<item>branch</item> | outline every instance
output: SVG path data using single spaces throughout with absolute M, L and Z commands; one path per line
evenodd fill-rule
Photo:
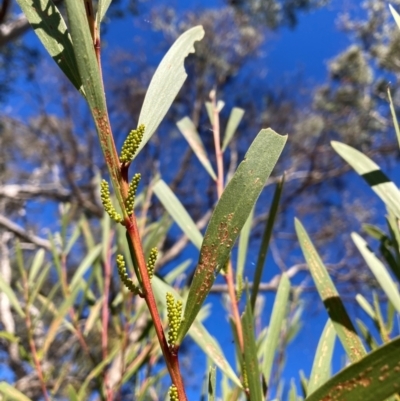
M 273 277 L 269 282 L 260 284 L 259 291 L 268 292 L 276 292 L 278 288 L 281 277 L 281 273 Z M 290 278 L 294 277 L 298 273 L 302 271 L 308 271 L 308 268 L 306 264 L 296 264 L 288 269 L 285 273 Z M 228 292 L 228 284 L 215 284 L 211 289 L 210 293 L 215 293 Z M 248 283 L 249 289 L 251 289 L 254 283 Z
M 16 39 L 22 35 L 30 29 L 30 25 L 25 16 L 22 14 L 15 19 L 9 22 L 0 25 L 0 47 L 4 46 L 10 42 Z
M 0 226 L 2 226 L 20 238 L 26 241 L 34 244 L 39 247 L 46 249 L 47 251 L 51 251 L 51 246 L 50 241 L 43 239 L 42 238 L 29 233 L 29 232 L 9 219 L 2 215 L 0 215 Z

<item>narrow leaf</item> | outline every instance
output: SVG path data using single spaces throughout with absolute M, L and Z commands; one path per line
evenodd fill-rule
M 203 236 L 190 216 L 184 207 L 176 196 L 171 190 L 168 186 L 163 180 L 159 180 L 155 185 L 153 189 L 155 194 L 169 213 L 174 220 L 193 244 L 199 249 L 200 249 L 203 240 Z
M 351 236 L 356 246 L 362 255 L 367 264 L 378 282 L 390 301 L 398 312 L 400 313 L 400 295 L 396 285 L 385 267 L 382 263 L 369 248 L 368 245 L 364 239 L 356 233 L 352 233 Z
M 43 45 L 59 67 L 75 87 L 83 94 L 82 82 L 79 74 L 71 38 L 69 34 L 64 20 L 59 11 L 52 0 L 16 0 Z
M 204 31 L 201 26 L 197 26 L 183 33 L 175 42 L 164 57 L 158 67 L 151 81 L 145 97 L 139 118 L 138 125 L 145 124 L 145 131 L 143 139 L 136 154 L 141 150 L 155 132 L 171 105 L 182 86 L 187 76 L 184 66 L 184 61 L 188 54 L 195 52 L 194 43 L 202 39 L 204 35 Z
M 178 121 L 177 125 L 180 131 L 187 141 L 195 154 L 203 166 L 213 179 L 215 182 L 217 178 L 213 168 L 207 154 L 202 141 L 197 131 L 196 127 L 192 121 L 189 117 L 185 117 L 179 121 Z
M 340 372 L 313 393 L 306 398 L 306 401 L 334 400 L 347 401 L 371 401 L 384 400 L 400 391 L 399 377 L 400 365 L 399 361 L 400 349 L 400 338 L 398 338 L 373 351 L 358 362 L 352 364 Z
M 331 364 L 335 341 L 336 335 L 334 327 L 330 319 L 328 319 L 321 336 L 318 345 L 314 359 L 310 378 L 307 389 L 308 394 L 312 393 L 329 379 L 331 375 Z
M 112 0 L 99 0 L 98 5 L 98 7 L 96 15 L 96 22 L 98 31 L 100 32 L 100 24 L 104 17 L 110 5 Z
M 250 237 L 251 230 L 253 219 L 254 213 L 254 209 L 253 207 L 241 231 L 239 239 L 237 260 L 236 273 L 236 282 L 238 287 L 237 290 L 237 298 L 240 299 L 240 295 L 244 281 L 244 277 L 243 276 L 247 254 L 248 245 Z
M 267 337 L 265 343 L 263 353 L 262 372 L 268 385 L 269 385 L 271 373 L 275 355 L 277 350 L 283 322 L 286 315 L 288 302 L 290 293 L 290 282 L 286 274 L 284 272 L 281 277 L 273 308 L 267 333 Z
M 356 323 L 360 333 L 365 342 L 371 350 L 376 350 L 379 346 L 377 342 L 372 335 L 370 328 L 367 327 L 361 319 L 356 319 Z
M 216 399 L 216 368 L 215 366 L 211 366 L 209 371 L 208 390 L 208 401 L 215 401 Z
M 10 397 L 11 400 L 16 401 L 32 401 L 31 399 L 26 396 L 18 390 L 13 386 L 12 386 L 6 382 L 2 381 L 4 382 L 0 382 L 0 394 L 1 394 L 7 397 Z
M 192 260 L 190 259 L 183 262 L 174 268 L 164 276 L 164 281 L 171 285 L 172 285 L 173 282 L 186 271 L 187 268 L 192 264 Z
M 74 291 L 75 288 L 85 274 L 99 256 L 103 248 L 102 244 L 98 244 L 88 252 L 89 253 L 85 256 L 75 272 L 73 276 L 69 287 L 71 292 Z
M 0 291 L 4 293 L 7 297 L 12 306 L 21 318 L 25 318 L 25 314 L 21 307 L 18 299 L 14 291 L 11 287 L 4 279 L 0 274 Z
M 213 122 L 214 118 L 214 110 L 213 103 L 208 101 L 204 103 L 206 104 L 205 105 L 208 116 L 211 123 L 211 124 L 215 123 Z M 216 108 L 218 113 L 220 113 L 223 108 L 225 105 L 225 104 L 222 100 L 218 100 L 217 103 Z
M 334 141 L 331 141 L 332 146 L 335 150 L 358 174 L 362 176 L 384 203 L 390 209 L 394 212 L 397 218 L 400 218 L 400 191 L 396 186 L 382 171 L 377 164 L 361 152 L 345 144 Z
M 48 331 L 42 348 L 39 354 L 44 357 L 46 354 L 56 335 L 60 326 L 69 310 L 74 303 L 79 291 L 79 286 L 76 286 L 73 293 L 70 294 L 64 301 L 58 309 L 57 307 L 57 313 L 50 326 Z
M 261 130 L 254 140 L 239 167 L 225 189 L 213 213 L 202 244 L 199 260 L 189 292 L 184 314 L 184 319 L 179 329 L 177 343 L 181 342 L 195 318 L 212 286 L 217 274 L 227 262 L 232 248 L 241 230 L 257 200 L 283 149 L 287 136 L 280 136 L 271 129 Z
M 341 299 L 324 265 L 312 243 L 307 233 L 299 220 L 295 219 L 295 227 L 301 247 L 319 294 L 331 319 L 337 334 L 351 362 L 355 362 L 361 359 L 366 353 L 364 348 L 349 317 Z
M 31 286 L 35 280 L 40 268 L 41 268 L 44 260 L 45 253 L 44 249 L 39 249 L 36 253 L 32 262 L 31 266 L 29 270 L 29 276 L 28 281 Z
M 388 95 L 391 113 L 392 114 L 392 118 L 395 129 L 395 130 L 399 145 L 400 147 L 400 131 L 397 117 L 395 111 L 389 87 L 388 89 Z
M 225 151 L 231 140 L 235 132 L 241 121 L 244 114 L 244 110 L 240 108 L 234 107 L 231 111 L 231 112 L 227 125 L 223 141 L 222 150 L 223 151 Z
M 389 8 L 396 23 L 399 28 L 400 28 L 400 16 L 394 8 L 389 4 Z
M 75 390 L 71 383 L 69 384 L 67 388 L 68 396 L 69 401 L 79 401 L 78 395 Z
M 125 205 L 122 196 L 122 189 L 120 183 L 122 180 L 120 170 L 118 154 L 117 154 L 111 132 L 103 84 L 100 73 L 90 30 L 83 1 L 69 0 L 65 0 L 69 23 L 70 31 L 74 47 L 78 69 L 84 88 L 86 96 L 96 127 L 97 132 L 102 150 L 110 175 L 111 180 L 122 212 L 126 215 Z
M 375 312 L 373 308 L 370 303 L 366 300 L 364 296 L 360 294 L 357 294 L 355 298 L 358 303 L 363 310 L 372 318 L 370 319 L 376 320 L 376 317 Z
M 257 262 L 254 274 L 253 285 L 251 297 L 251 303 L 253 311 L 254 311 L 256 301 L 262 277 L 262 273 L 264 268 L 270 241 L 272 234 L 275 221 L 278 211 L 279 204 L 283 188 L 284 182 L 284 174 L 282 178 L 276 187 L 273 198 L 270 208 L 268 216 L 268 220 L 262 237 L 260 249 L 258 255 Z
M 247 378 L 248 388 L 250 392 L 250 397 L 251 401 L 262 401 L 263 397 L 262 393 L 261 378 L 259 368 L 259 364 L 257 356 L 257 351 L 255 339 L 253 323 L 254 321 L 249 296 L 247 293 L 247 304 L 244 312 L 242 316 L 243 338 L 245 344 L 244 351 L 244 360 L 245 370 Z

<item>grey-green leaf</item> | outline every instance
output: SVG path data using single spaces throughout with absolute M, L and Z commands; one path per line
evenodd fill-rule
M 269 210 L 267 223 L 265 227 L 261 242 L 260 249 L 258 254 L 256 266 L 254 274 L 253 285 L 251 296 L 251 304 L 254 312 L 255 306 L 263 271 L 271 237 L 272 237 L 273 228 L 278 211 L 279 204 L 283 188 L 285 176 L 283 175 L 276 187 L 271 205 Z
M 261 377 L 259 369 L 259 362 L 257 356 L 257 351 L 254 332 L 254 320 L 248 292 L 247 294 L 247 304 L 244 312 L 242 316 L 243 338 L 245 344 L 244 351 L 244 365 L 247 377 L 249 392 L 250 390 L 250 397 L 251 401 L 262 401 L 263 399 L 261 381 Z
M 213 179 L 213 181 L 217 179 L 216 175 L 210 161 L 208 157 L 202 141 L 197 131 L 196 127 L 192 121 L 189 117 L 185 117 L 179 121 L 178 121 L 177 125 L 180 131 L 187 141 L 195 154 L 205 169 L 210 175 Z
M 12 386 L 6 382 L 2 381 L 4 382 L 0 382 L 0 395 L 2 394 L 11 400 L 16 401 L 32 401 L 31 399 L 26 396 L 18 390 L 13 386 Z
M 163 180 L 159 180 L 154 186 L 153 190 L 155 194 L 161 202 L 165 208 L 174 220 L 193 244 L 199 249 L 200 249 L 203 240 L 203 236 L 190 216 L 184 207 L 176 196 L 171 190 L 168 186 Z
M 110 5 L 112 0 L 99 0 L 98 5 L 98 7 L 96 15 L 96 22 L 98 31 L 100 32 L 100 24 L 104 17 Z
M 400 338 L 398 338 L 373 351 L 363 358 L 358 362 L 352 364 L 340 372 L 306 398 L 306 401 L 335 400 L 346 401 L 372 401 L 385 400 L 389 397 L 399 392 L 400 388 L 399 381 L 399 373 L 400 365 L 399 361 L 400 349 Z
M 8 298 L 11 304 L 21 318 L 25 318 L 25 314 L 22 309 L 18 299 L 14 291 L 11 287 L 4 279 L 0 274 L 0 291 L 4 293 Z
M 240 299 L 240 294 L 242 291 L 242 287 L 244 282 L 244 278 L 243 276 L 247 254 L 248 245 L 250 237 L 251 229 L 253 220 L 254 212 L 254 208 L 252 208 L 251 212 L 248 217 L 241 231 L 239 239 L 237 259 L 236 274 L 236 282 L 238 287 L 237 290 L 237 298 Z
M 103 154 L 107 165 L 118 202 L 124 215 L 126 215 L 125 205 L 122 196 L 122 191 L 120 183 L 122 181 L 120 172 L 118 155 L 115 148 L 109 121 L 107 108 L 103 84 L 94 48 L 93 42 L 86 15 L 85 5 L 83 1 L 69 0 L 65 0 L 69 23 L 70 31 L 74 47 L 78 69 L 85 92 L 87 101 L 93 117 Z
M 331 372 L 331 364 L 335 341 L 336 335 L 334 327 L 330 319 L 328 319 L 321 336 L 318 345 L 316 353 L 314 359 L 310 379 L 308 383 L 307 392 L 309 394 L 313 392 L 322 385 L 330 378 Z
M 295 219 L 295 228 L 302 250 L 318 292 L 333 323 L 337 334 L 351 362 L 355 362 L 361 359 L 366 353 L 365 349 L 352 323 L 341 299 L 329 275 L 327 270 L 312 243 L 306 231 L 299 220 Z
M 241 230 L 257 200 L 281 153 L 286 142 L 287 136 L 282 136 L 270 129 L 263 129 L 256 137 L 234 175 L 225 189 L 213 213 L 202 244 L 198 265 L 189 292 L 184 314 L 184 319 L 179 329 L 177 342 L 180 343 L 189 329 L 211 288 L 216 277 L 220 270 L 227 262 L 233 246 Z
M 171 105 L 182 86 L 187 76 L 184 66 L 184 61 L 188 54 L 194 52 L 194 42 L 201 40 L 204 35 L 204 31 L 201 25 L 187 30 L 178 38 L 164 57 L 158 67 L 151 81 L 145 97 L 139 118 L 138 124 L 145 124 L 145 131 L 143 139 L 137 151 L 136 156 L 155 132 Z
M 351 236 L 356 246 L 362 255 L 367 264 L 378 282 L 392 304 L 399 314 L 400 312 L 400 295 L 395 283 L 383 264 L 375 255 L 369 248 L 368 245 L 364 239 L 356 233 L 352 233 Z
M 268 385 L 269 385 L 272 368 L 275 355 L 278 348 L 279 339 L 283 322 L 287 312 L 287 308 L 290 292 L 290 282 L 286 274 L 284 272 L 281 277 L 272 312 L 263 351 L 263 355 L 262 372 Z
M 398 219 L 400 217 L 400 192 L 396 185 L 386 176 L 375 162 L 361 152 L 343 143 L 332 141 L 332 146 L 339 155 L 360 175 L 361 175 L 386 205 L 390 209 L 394 212 Z
M 231 112 L 227 125 L 225 132 L 224 139 L 223 137 L 222 151 L 225 151 L 231 140 L 235 132 L 241 121 L 244 114 L 244 110 L 240 108 L 234 107 L 231 111 Z
M 391 113 L 392 114 L 392 118 L 395 129 L 396 134 L 398 141 L 399 147 L 400 145 L 400 130 L 397 117 L 395 111 L 389 87 L 388 90 L 388 95 Z
M 82 82 L 79 74 L 73 46 L 71 38 L 64 20 L 59 11 L 52 0 L 16 0 L 43 45 L 59 67 L 75 87 L 83 94 Z
M 211 366 L 209 371 L 208 388 L 208 401 L 215 401 L 216 397 L 216 368 L 215 366 Z

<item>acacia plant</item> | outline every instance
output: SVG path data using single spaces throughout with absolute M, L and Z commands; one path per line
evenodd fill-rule
M 45 47 L 61 69 L 86 100 L 92 114 L 116 201 L 111 196 L 108 180 L 101 181 L 101 200 L 106 212 L 117 227 L 117 232 L 125 234 L 124 244 L 118 235 L 119 246 L 123 251 L 114 256 L 120 280 L 129 292 L 145 301 L 172 384 L 169 391 L 170 400 L 188 400 L 179 363 L 179 351 L 186 334 L 191 335 L 230 382 L 223 382 L 223 398 L 227 400 L 243 399 L 259 401 L 269 396 L 274 358 L 279 346 L 281 330 L 287 317 L 287 307 L 291 292 L 289 276 L 282 273 L 268 329 L 255 334 L 256 301 L 267 250 L 283 184 L 283 178 L 275 193 L 263 237 L 251 288 L 244 278 L 243 269 L 254 206 L 285 145 L 286 136 L 280 136 L 271 129 L 262 129 L 251 144 L 243 160 L 228 181 L 223 168 L 223 155 L 241 118 L 242 110 L 233 109 L 223 140 L 220 135 L 219 115 L 222 105 L 213 90 L 206 105 L 213 131 L 216 165 L 215 172 L 192 121 L 186 117 L 177 124 L 201 163 L 215 182 L 218 199 L 204 235 L 200 232 L 175 195 L 161 178 L 151 188 L 169 213 L 199 251 L 198 263 L 188 290 L 182 297 L 169 283 L 154 275 L 158 249 L 151 247 L 145 259 L 144 243 L 135 210 L 136 193 L 140 179 L 140 171 L 132 171 L 136 156 L 154 134 L 186 78 L 184 60 L 204 34 L 202 27 L 194 27 L 181 35 L 162 60 L 151 81 L 138 118 L 138 126 L 129 133 L 120 152 L 116 148 L 109 119 L 102 78 L 100 26 L 111 0 L 99 0 L 95 13 L 91 0 L 65 0 L 68 24 L 51 0 L 18 0 L 20 5 Z M 297 220 L 296 227 L 300 242 L 318 290 L 328 311 L 329 319 L 318 347 L 310 380 L 303 383 L 304 397 L 308 400 L 375 400 L 393 397 L 398 400 L 399 339 L 391 340 L 387 334 L 384 338 L 386 344 L 367 355 L 362 342 L 355 330 L 335 288 L 301 224 Z M 235 339 L 238 374 L 227 362 L 219 345 L 204 328 L 201 322 L 202 306 L 218 274 L 223 274 L 230 298 L 231 328 Z M 348 354 L 351 365 L 329 380 L 335 331 Z M 378 192 L 386 200 L 395 225 L 390 227 L 398 240 L 398 188 Z M 386 272 L 385 281 L 379 281 L 394 308 L 400 308 L 398 290 Z M 31 338 L 34 364 L 37 368 L 44 398 L 50 400 L 35 343 Z M 215 368 L 210 368 L 207 399 L 216 400 L 216 383 Z M 6 383 L 0 383 L 0 391 L 7 396 L 27 400 Z M 238 260 L 234 274 L 230 253 L 240 234 Z M 26 276 L 21 268 L 29 303 L 29 279 L 38 272 L 39 263 L 34 263 L 34 273 Z M 76 400 L 85 399 L 86 393 L 70 388 L 69 397 Z M 356 241 L 368 262 L 372 257 L 356 236 Z M 105 384 L 105 399 L 113 400 L 113 389 Z M 51 324 L 46 341 L 48 345 L 58 326 Z M 78 284 L 83 272 L 74 282 L 74 298 L 81 288 Z M 245 300 L 244 312 L 240 314 L 239 301 L 243 295 Z M 107 329 L 107 303 L 104 303 L 104 323 Z M 290 398 L 297 399 L 297 389 L 292 387 Z M 343 156 L 343 146 L 335 144 L 335 148 Z M 371 171 L 359 170 L 371 179 Z M 162 318 L 166 311 L 167 326 Z M 136 274 L 131 276 L 130 264 Z M 9 290 L 10 299 L 17 305 Z M 78 337 L 82 333 L 74 327 Z M 113 254 L 109 247 L 108 258 Z M 376 320 L 381 323 L 375 310 Z M 63 307 L 68 310 L 70 302 Z

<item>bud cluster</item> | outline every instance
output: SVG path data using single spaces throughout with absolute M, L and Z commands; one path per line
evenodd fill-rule
M 179 401 L 178 395 L 178 391 L 175 385 L 171 385 L 169 391 L 169 393 L 170 401 Z
M 129 163 L 132 161 L 135 154 L 143 138 L 143 136 L 145 131 L 145 127 L 142 123 L 136 130 L 132 130 L 128 135 L 123 145 L 121 150 L 120 161 L 122 163 Z
M 141 173 L 136 173 L 133 177 L 131 182 L 129 186 L 128 195 L 126 201 L 126 210 L 128 215 L 130 216 L 133 212 L 136 193 L 141 177 Z
M 111 219 L 119 223 L 123 221 L 122 216 L 117 212 L 112 204 L 111 200 L 111 196 L 108 183 L 106 180 L 102 180 L 100 189 L 100 193 L 101 201 L 106 212 L 107 212 Z
M 169 325 L 168 338 L 168 343 L 170 347 L 174 347 L 176 343 L 179 328 L 181 323 L 182 307 L 182 301 L 176 301 L 171 293 L 167 292 L 166 297 L 167 309 L 168 321 Z
M 128 276 L 126 269 L 126 266 L 125 261 L 123 255 L 119 254 L 116 258 L 118 273 L 122 282 L 133 294 L 138 294 L 139 290 Z
M 154 272 L 155 264 L 157 259 L 158 253 L 158 251 L 156 247 L 153 247 L 150 252 L 147 263 L 147 269 L 149 277 L 149 279 L 152 279 Z

